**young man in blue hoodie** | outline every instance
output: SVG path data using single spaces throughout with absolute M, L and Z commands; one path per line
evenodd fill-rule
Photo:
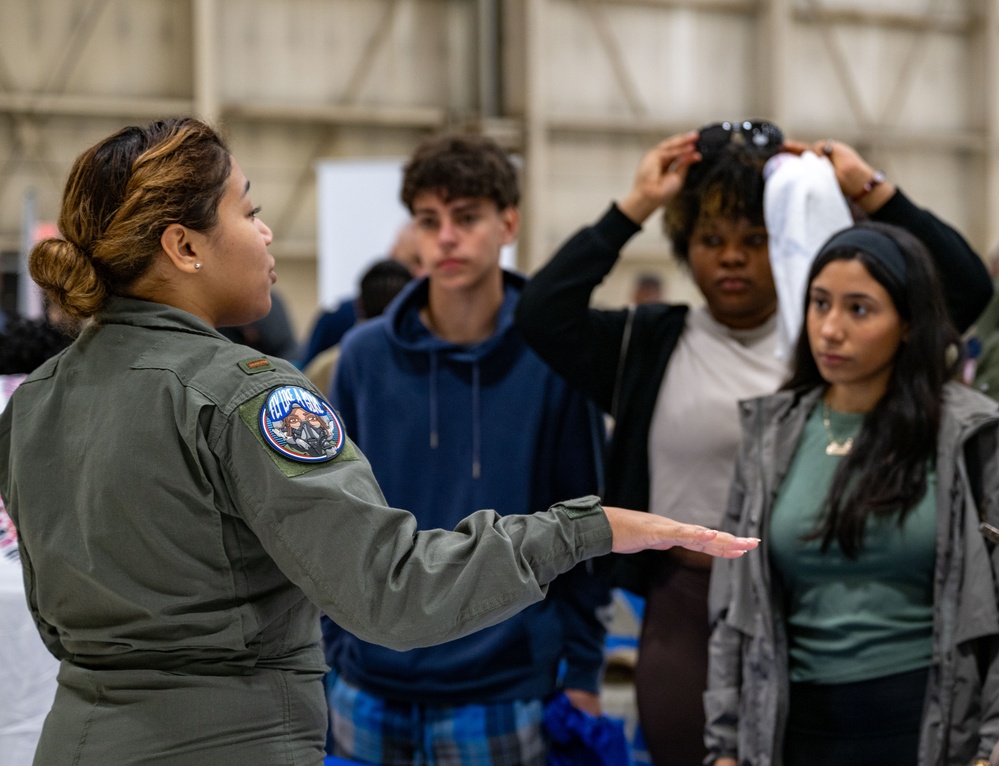
M 424 529 L 453 529 L 470 507 L 501 508 L 507 513 L 531 513 L 559 499 L 596 492 L 602 433 L 592 409 L 528 348 L 513 325 L 513 312 L 525 279 L 500 268 L 500 249 L 515 239 L 519 226 L 517 173 L 507 156 L 493 140 L 475 136 L 444 134 L 421 143 L 405 168 L 401 198 L 413 214 L 426 278 L 410 283 L 382 315 L 346 335 L 330 397 L 349 433 L 367 457 L 390 505 L 411 509 Z M 329 697 L 336 754 L 371 764 L 545 764 L 547 751 L 542 726 L 543 704 L 561 687 L 577 707 L 598 714 L 605 627 L 599 614 L 610 598 L 604 580 L 583 566 L 554 582 L 548 598 L 510 619 L 466 638 L 435 647 L 398 653 L 341 633 L 332 643 L 330 655 L 334 671 Z

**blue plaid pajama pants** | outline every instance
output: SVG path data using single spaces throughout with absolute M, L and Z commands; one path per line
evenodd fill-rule
M 337 677 L 327 687 L 335 755 L 364 763 L 392 766 L 546 766 L 547 746 L 542 726 L 543 700 L 501 702 L 492 704 L 445 707 L 389 701 L 366 693 Z

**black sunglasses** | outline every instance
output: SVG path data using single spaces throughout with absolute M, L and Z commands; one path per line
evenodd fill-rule
M 700 128 L 696 147 L 699 152 L 704 155 L 719 151 L 731 143 L 763 151 L 776 151 L 784 142 L 783 132 L 775 124 L 765 121 L 747 121 L 714 123 Z

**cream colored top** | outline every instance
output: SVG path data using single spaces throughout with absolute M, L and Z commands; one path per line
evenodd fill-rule
M 671 358 L 658 395 L 649 436 L 650 511 L 680 521 L 716 526 L 720 522 L 727 500 L 740 438 L 740 427 L 737 403 L 741 400 L 775 392 L 787 375 L 787 366 L 776 356 L 777 321 L 776 314 L 759 327 L 748 330 L 733 330 L 717 322 L 705 307 L 690 310 L 678 344 Z

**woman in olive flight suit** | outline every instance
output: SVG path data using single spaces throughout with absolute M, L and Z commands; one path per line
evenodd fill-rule
M 294 367 L 225 340 L 214 328 L 247 323 L 267 313 L 275 275 L 270 233 L 251 201 L 249 181 L 218 135 L 196 119 L 179 119 L 123 129 L 80 155 L 70 172 L 58 225 L 66 240 L 44 240 L 31 252 L 31 275 L 70 317 L 93 319 L 70 349 L 43 365 L 18 388 L 0 419 L 0 493 L 17 527 L 29 604 L 45 643 L 60 661 L 59 688 L 36 754 L 35 764 L 241 764 L 320 764 L 327 715 L 320 680 L 325 667 L 317 642 L 319 607 L 350 632 L 397 649 L 443 642 L 485 627 L 544 597 L 547 583 L 582 559 L 616 551 L 684 546 L 727 557 L 739 556 L 757 543 L 647 514 L 601 507 L 595 497 L 572 500 L 527 517 L 474 512 L 454 531 L 418 531 L 411 514 L 388 508 L 364 458 L 351 444 L 336 413 Z M 325 432 L 322 450 L 288 437 L 283 421 L 298 409 Z

